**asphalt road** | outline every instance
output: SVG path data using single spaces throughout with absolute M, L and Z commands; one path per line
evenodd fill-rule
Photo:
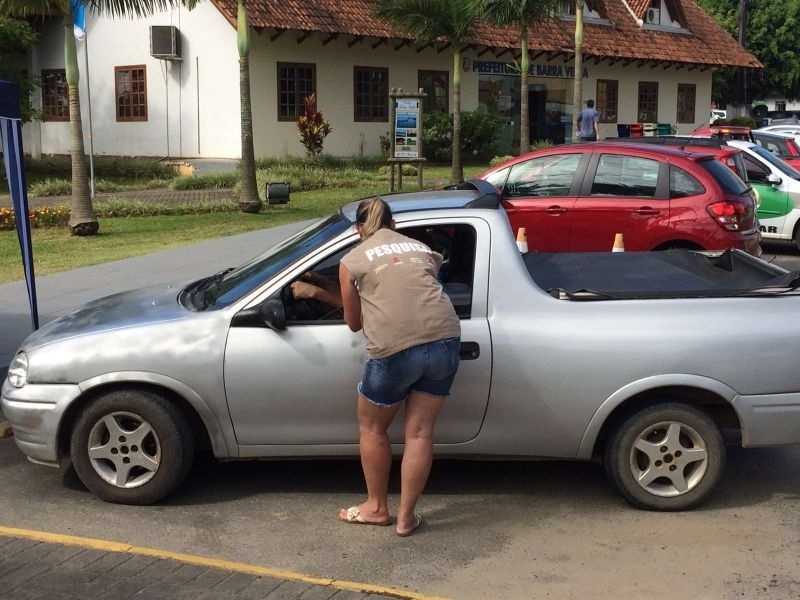
M 612 488 L 599 465 L 593 463 L 437 461 L 419 508 L 426 518 L 422 529 L 411 538 L 398 539 L 389 528 L 346 525 L 337 521 L 337 510 L 360 499 L 363 486 L 359 464 L 354 461 L 302 461 L 218 463 L 200 459 L 183 487 L 167 501 L 152 507 L 113 506 L 97 499 L 68 474 L 63 484 L 57 470 L 28 463 L 9 439 L 0 440 L 0 469 L 4 483 L 0 489 L 1 525 L 96 538 L 289 570 L 314 576 L 358 581 L 457 599 L 590 598 L 726 599 L 741 598 L 800 598 L 800 449 L 731 450 L 723 481 L 708 504 L 686 513 L 651 513 L 628 507 Z M 392 478 L 392 499 L 396 504 L 397 470 Z

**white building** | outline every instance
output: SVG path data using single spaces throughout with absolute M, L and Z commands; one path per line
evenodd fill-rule
M 252 30 L 250 62 L 255 155 L 304 154 L 295 126 L 304 94 L 316 92 L 317 107 L 334 126 L 324 151 L 336 155 L 379 154 L 379 137 L 389 131 L 388 92 L 393 88 L 427 91 L 426 110 L 452 110 L 452 51 L 447 42 L 425 45 L 412 40 L 371 16 L 369 0 L 318 0 L 312 3 L 295 0 L 248 0 L 248 15 Z M 237 0 L 212 0 L 200 3 L 195 10 L 177 9 L 140 20 L 110 19 L 87 14 L 87 41 L 78 43 L 81 107 L 87 149 L 101 155 L 176 157 L 240 157 L 239 59 L 236 41 Z M 585 13 L 583 99 L 593 98 L 602 115 L 601 136 L 617 136 L 617 125 L 640 122 L 671 123 L 683 134 L 707 122 L 713 68 L 724 66 L 760 68 L 761 64 L 689 0 L 587 0 Z M 575 21 L 572 3 L 564 2 L 552 17 L 530 27 L 531 72 L 530 85 L 531 140 L 548 138 L 558 142 L 571 138 Z M 511 150 L 519 118 L 518 36 L 513 29 L 479 26 L 463 50 L 462 110 L 471 110 L 484 103 L 503 124 L 505 149 Z M 45 24 L 38 46 L 29 57 L 28 71 L 41 74 L 44 84 L 38 102 L 49 111 L 49 120 L 24 126 L 26 150 L 33 154 L 68 154 L 71 145 L 63 66 L 63 23 L 56 19 Z

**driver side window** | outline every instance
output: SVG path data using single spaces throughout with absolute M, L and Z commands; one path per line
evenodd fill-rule
M 438 277 L 443 286 L 444 291 L 452 301 L 457 314 L 462 319 L 469 319 L 471 312 L 476 240 L 476 232 L 472 226 L 461 224 L 428 226 L 398 227 L 400 233 L 424 243 L 443 256 L 443 261 Z M 298 301 L 293 298 L 290 284 L 283 288 L 282 297 L 286 310 L 288 324 L 329 323 L 343 323 L 343 316 L 341 310 L 313 300 Z M 310 270 L 313 278 L 321 277 L 338 288 L 338 276 L 339 262 L 356 244 L 354 243 L 343 248 L 316 264 Z

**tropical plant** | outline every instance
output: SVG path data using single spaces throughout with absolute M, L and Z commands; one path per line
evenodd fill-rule
M 475 11 L 479 13 L 485 21 L 499 26 L 514 25 L 519 31 L 519 45 L 521 53 L 519 62 L 520 74 L 520 153 L 528 152 L 530 131 L 529 120 L 529 86 L 528 82 L 530 65 L 529 42 L 529 26 L 545 16 L 556 5 L 556 0 L 472 0 Z
M 72 170 L 72 195 L 69 228 L 71 234 L 82 236 L 97 234 L 99 223 L 91 202 L 79 98 L 79 73 L 76 42 L 73 27 L 76 10 L 84 7 L 99 15 L 108 15 L 112 17 L 141 17 L 175 6 L 183 5 L 190 9 L 194 7 L 198 0 L 0 0 L 0 14 L 24 17 L 39 15 L 61 16 L 64 28 L 64 57 L 68 94 L 70 118 Z
M 443 39 L 449 41 L 453 54 L 453 119 L 451 179 L 453 183 L 463 180 L 463 169 L 460 149 L 461 143 L 461 49 L 477 22 L 479 15 L 476 11 L 472 0 L 376 0 L 374 13 L 377 17 L 386 20 L 399 30 L 426 44 L 432 44 Z
M 574 36 L 575 44 L 574 72 L 573 91 L 573 116 L 572 131 L 578 131 L 578 118 L 582 109 L 582 87 L 583 75 L 582 55 L 584 25 L 583 20 L 584 0 L 575 0 L 575 32 Z
M 321 112 L 316 110 L 316 95 L 313 93 L 303 98 L 304 108 L 304 112 L 298 118 L 297 125 L 301 141 L 306 150 L 308 157 L 315 160 L 322 154 L 324 139 L 331 133 L 333 129 L 329 121 L 325 120 Z
M 250 77 L 249 63 L 250 41 L 247 13 L 246 0 L 238 0 L 237 27 L 237 42 L 239 54 L 240 88 L 241 149 L 241 160 L 240 165 L 241 181 L 239 206 L 242 211 L 248 213 L 256 213 L 260 211 L 262 203 L 258 195 L 254 150 L 252 118 Z
M 483 163 L 490 159 L 496 152 L 500 126 L 487 107 L 480 105 L 473 111 L 462 112 L 461 161 L 468 160 L 473 163 L 478 162 Z M 444 163 L 451 158 L 453 150 L 452 146 L 453 128 L 453 115 L 445 113 L 425 113 L 423 117 L 423 145 L 427 159 L 435 163 Z
M 0 79 L 17 83 L 20 91 L 20 108 L 23 121 L 41 117 L 41 113 L 31 107 L 30 98 L 36 87 L 36 81 L 20 67 L 25 63 L 14 59 L 24 58 L 28 49 L 34 46 L 38 36 L 28 22 L 21 20 L 15 19 L 0 15 Z

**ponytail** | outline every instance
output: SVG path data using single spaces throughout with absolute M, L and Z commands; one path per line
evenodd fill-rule
M 381 197 L 376 197 L 363 200 L 360 202 L 356 211 L 356 224 L 361 226 L 361 239 L 367 239 L 380 229 L 390 227 L 392 220 L 392 213 L 388 204 Z

